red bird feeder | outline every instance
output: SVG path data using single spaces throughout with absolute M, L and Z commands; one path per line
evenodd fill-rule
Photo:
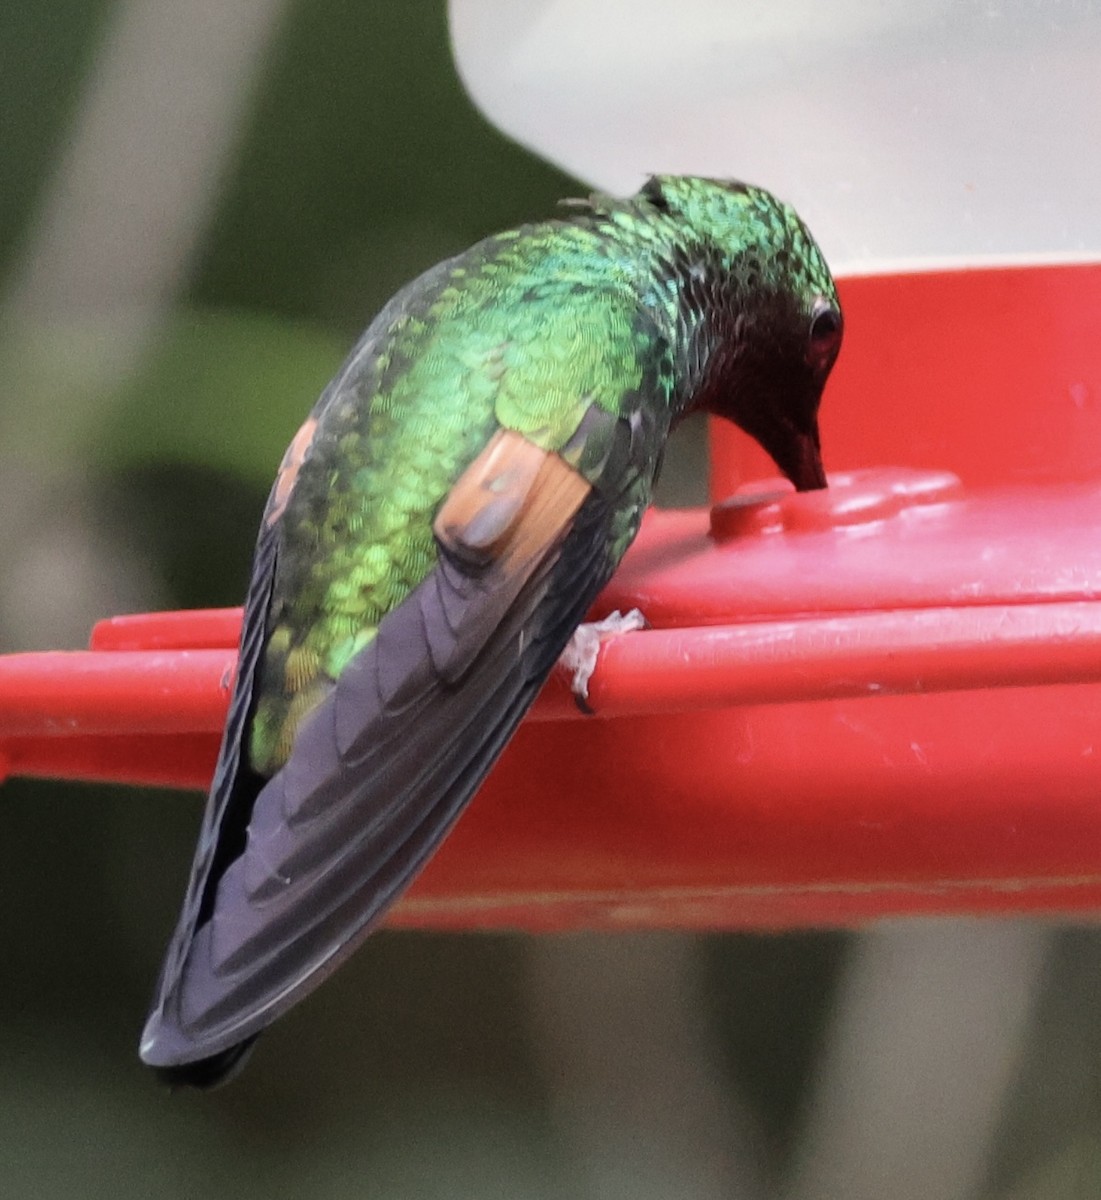
M 1101 909 L 1101 265 L 1071 265 L 852 278 L 841 283 L 847 342 L 826 394 L 822 429 L 830 491 L 795 495 L 778 482 L 737 486 L 765 464 L 760 452 L 726 427 L 713 429 L 713 509 L 653 512 L 598 609 L 640 607 L 654 627 L 607 644 L 590 688 L 595 717 L 581 717 L 561 680 L 552 681 L 461 823 L 392 916 L 393 923 L 429 927 L 652 927 L 743 928 L 848 924 L 899 913 L 1065 912 Z M 240 610 L 121 616 L 96 625 L 89 651 L 0 657 L 0 765 L 8 774 L 204 788 L 209 781 L 232 683 Z

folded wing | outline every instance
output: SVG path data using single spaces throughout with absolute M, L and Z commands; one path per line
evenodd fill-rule
M 423 581 L 381 621 L 376 638 L 355 656 L 298 731 L 289 760 L 268 782 L 250 777 L 239 750 L 255 682 L 274 553 L 270 534 L 261 537 L 247 609 L 239 679 L 192 880 L 141 1047 L 144 1061 L 164 1068 L 197 1063 L 187 1081 L 203 1083 L 201 1061 L 220 1055 L 226 1068 L 241 1045 L 317 984 L 356 948 L 424 864 L 483 780 L 611 570 L 606 547 L 611 507 L 564 459 L 502 429 L 454 487 L 435 519 L 439 560 Z

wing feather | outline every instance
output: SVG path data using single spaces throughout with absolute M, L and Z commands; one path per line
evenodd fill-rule
M 438 562 L 416 589 L 381 621 L 377 637 L 353 658 L 329 692 L 299 728 L 289 762 L 253 793 L 233 855 L 220 842 L 248 803 L 240 748 L 262 639 L 254 634 L 266 599 L 255 575 L 242 649 L 242 673 L 225 743 L 190 892 L 142 1046 L 145 1061 L 168 1068 L 230 1053 L 321 981 L 356 948 L 435 850 L 494 762 L 611 570 L 606 544 L 612 505 L 563 461 L 511 433 L 493 441 L 450 494 L 437 517 Z M 272 560 L 261 565 L 269 593 Z
M 211 883 L 216 883 L 226 863 L 236 857 L 245 842 L 248 821 L 254 798 L 264 781 L 251 773 L 242 759 L 245 732 L 250 714 L 255 681 L 264 646 L 265 618 L 274 578 L 277 537 L 265 522 L 258 537 L 244 613 L 235 684 L 188 885 L 180 917 L 165 958 L 155 995 L 154 1016 L 165 996 L 179 984 L 191 930 L 209 915 L 215 895 Z

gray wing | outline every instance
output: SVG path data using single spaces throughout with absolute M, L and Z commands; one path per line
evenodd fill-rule
M 575 481 L 568 505 L 551 493 L 540 508 L 527 497 L 520 520 L 462 510 L 458 537 L 441 530 L 438 564 L 402 604 L 384 618 L 374 641 L 353 659 L 321 704 L 302 722 L 288 763 L 248 799 L 249 786 L 242 786 L 239 744 L 214 789 L 189 892 L 143 1039 L 142 1058 L 183 1082 L 214 1083 L 239 1055 L 241 1046 L 329 974 L 358 946 L 431 855 L 495 761 L 614 566 L 606 548 L 615 505 L 595 492 L 555 455 L 544 455 Z M 250 596 L 248 621 L 256 622 L 264 590 L 257 585 Z M 255 661 L 244 658 L 239 692 L 250 690 Z M 235 701 L 229 722 L 241 721 L 248 703 Z

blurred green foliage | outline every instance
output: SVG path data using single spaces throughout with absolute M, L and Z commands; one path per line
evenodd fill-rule
M 344 340 L 315 323 L 294 322 L 264 313 L 199 309 L 179 313 L 158 337 L 137 372 L 127 379 L 107 410 L 95 441 L 104 466 L 112 470 L 152 461 L 200 466 L 235 477 L 266 493 L 287 442 L 345 352 Z
M 342 0 L 293 4 L 266 67 L 249 126 L 188 294 L 196 304 L 241 307 L 326 322 L 352 338 L 396 288 L 426 267 L 500 228 L 547 214 L 562 195 L 576 194 L 578 184 L 507 142 L 476 114 L 457 79 L 448 44 L 442 2 L 352 4 Z
M 0 165 L 0 280 L 14 253 L 21 232 L 33 215 L 34 207 L 54 163 L 88 67 L 96 51 L 103 22 L 112 8 L 112 0 L 51 0 L 47 3 L 11 3 L 0 6 Z

